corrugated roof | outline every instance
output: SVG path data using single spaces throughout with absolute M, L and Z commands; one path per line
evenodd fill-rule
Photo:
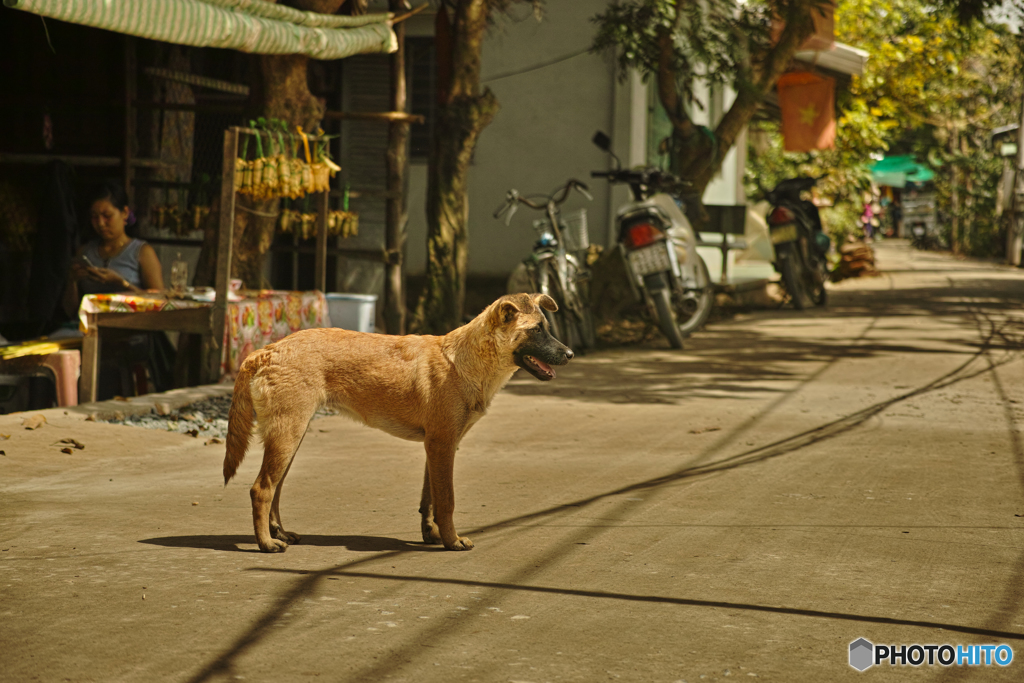
M 397 48 L 397 40 L 391 28 L 391 15 L 385 13 L 352 17 L 312 13 L 257 0 L 3 0 L 6 6 L 51 18 L 164 42 L 196 46 L 225 48 L 260 54 L 303 54 L 322 60 L 338 59 L 357 54 L 394 52 Z

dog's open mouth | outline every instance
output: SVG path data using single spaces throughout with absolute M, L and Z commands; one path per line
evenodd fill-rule
M 523 361 L 528 367 L 528 369 L 534 370 L 536 375 L 550 379 L 555 378 L 556 374 L 553 368 L 549 365 L 530 355 L 523 355 Z

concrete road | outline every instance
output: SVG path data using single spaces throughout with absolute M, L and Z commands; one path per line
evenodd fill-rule
M 82 421 L 81 413 L 49 410 L 46 426 L 27 432 L 17 416 L 0 417 L 0 493 L 0 681 L 570 681 L 859 680 L 1018 681 L 1024 679 L 1024 375 L 1023 272 L 886 244 L 878 248 L 883 277 L 839 283 L 825 312 L 758 311 L 715 323 L 680 352 L 660 349 L 615 349 L 576 359 L 551 383 L 516 377 L 462 444 L 456 467 L 457 527 L 477 544 L 472 552 L 448 552 L 420 544 L 417 510 L 423 449 L 336 417 L 315 422 L 300 451 L 284 494 L 284 523 L 305 538 L 280 556 L 257 553 L 251 527 L 248 489 L 260 465 L 257 447 L 226 489 L 219 478 L 223 449 L 189 437 Z M 861 637 L 876 645 L 1008 645 L 1016 655 L 1008 666 L 900 666 L 884 662 L 860 674 L 849 665 L 849 644 Z M 68 456 L 54 443 L 75 437 L 87 447 Z

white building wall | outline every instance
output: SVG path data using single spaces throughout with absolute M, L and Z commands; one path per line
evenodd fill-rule
M 530 223 L 542 214 L 522 207 L 508 226 L 490 216 L 511 187 L 523 193 L 549 193 L 572 176 L 589 184 L 595 201 L 591 202 L 577 194 L 562 207 L 567 210 L 587 207 L 592 241 L 603 242 L 607 231 L 609 195 L 606 181 L 592 181 L 589 171 L 608 168 L 606 155 L 589 142 L 595 131 L 601 128 L 628 147 L 628 126 L 625 141 L 614 130 L 616 92 L 624 89 L 616 84 L 612 59 L 586 52 L 593 41 L 594 25 L 588 20 L 607 6 L 607 0 L 577 0 L 546 3 L 544 20 L 538 24 L 526 5 L 513 7 L 514 17 L 499 17 L 484 46 L 482 78 L 502 106 L 492 123 L 481 133 L 470 174 L 470 273 L 480 275 L 507 274 L 531 249 L 535 238 Z M 411 275 L 424 272 L 426 257 L 426 165 L 420 162 L 409 169 L 407 269 Z M 410 28 L 410 33 L 432 30 L 432 16 Z M 628 117 L 628 88 L 624 94 Z
M 617 78 L 615 61 L 608 55 L 594 55 L 587 51 L 594 38 L 594 25 L 589 19 L 605 9 L 609 0 L 576 0 L 545 3 L 545 18 L 538 24 L 527 5 L 513 7 L 514 16 L 498 18 L 483 47 L 482 81 L 495 93 L 501 107 L 493 122 L 481 133 L 470 174 L 470 273 L 476 275 L 505 275 L 530 252 L 535 237 L 530 224 L 542 214 L 522 207 L 508 226 L 491 216 L 511 187 L 523 193 L 549 193 L 572 176 L 589 184 L 595 201 L 591 202 L 576 194 L 563 206 L 564 210 L 587 207 L 591 242 L 608 245 L 614 242 L 611 220 L 617 207 L 629 199 L 628 187 L 609 188 L 607 181 L 589 178 L 590 170 L 609 169 L 610 159 L 590 142 L 595 131 L 603 130 L 612 137 L 613 150 L 626 166 L 646 165 L 650 88 L 635 74 L 621 83 Z M 426 164 L 413 162 L 409 173 L 408 210 L 407 273 L 423 274 L 426 261 Z M 721 174 L 708 187 L 704 202 L 715 204 L 744 204 L 742 177 L 745 160 L 745 135 L 727 157 Z M 407 29 L 410 35 L 430 35 L 433 31 L 433 14 L 410 19 Z M 707 124 L 708 111 L 694 112 L 699 122 Z M 722 104 L 730 106 L 735 94 L 726 91 Z
M 747 141 L 747 132 L 745 127 L 736 143 L 726 155 L 719 173 L 709 184 L 705 191 L 703 203 L 713 205 L 745 205 L 746 199 L 743 177 L 746 163 Z M 727 87 L 721 95 L 720 103 L 722 107 L 720 111 L 714 111 L 718 107 L 708 107 L 709 111 L 714 114 L 716 118 L 715 125 L 736 99 L 736 93 Z

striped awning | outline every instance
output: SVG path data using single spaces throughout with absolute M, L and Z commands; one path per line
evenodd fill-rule
M 383 13 L 354 16 L 327 15 L 303 11 L 259 0 L 2 0 L 6 6 L 51 18 L 164 42 L 202 47 L 224 48 L 259 54 L 304 54 L 316 59 L 327 60 L 338 59 L 357 54 L 394 52 L 397 48 L 397 40 L 391 28 L 392 15 Z

